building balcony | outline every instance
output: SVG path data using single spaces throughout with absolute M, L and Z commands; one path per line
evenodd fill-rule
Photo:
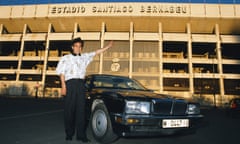
M 18 61 L 18 56 L 0 56 L 0 61 Z

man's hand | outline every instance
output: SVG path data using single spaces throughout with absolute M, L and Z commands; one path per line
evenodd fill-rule
M 67 92 L 66 87 L 62 87 L 61 90 L 61 94 L 62 96 L 66 96 L 66 90 Z
M 61 86 L 61 94 L 62 96 L 66 96 L 66 90 L 67 92 L 66 88 L 65 77 L 62 73 L 60 76 Z
M 111 48 L 113 45 L 113 41 L 110 41 L 108 45 L 105 47 Z
M 96 53 L 97 54 L 101 54 L 102 53 L 113 46 L 113 41 L 110 41 L 108 45 L 105 47 L 97 50 Z

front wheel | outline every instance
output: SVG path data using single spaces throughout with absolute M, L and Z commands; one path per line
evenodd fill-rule
M 112 126 L 110 118 L 108 114 L 108 112 L 104 104 L 98 104 L 94 109 L 94 110 L 91 115 L 90 121 L 91 127 L 91 129 L 93 136 L 98 142 L 106 144 L 114 141 L 119 137 L 113 132 L 112 127 Z

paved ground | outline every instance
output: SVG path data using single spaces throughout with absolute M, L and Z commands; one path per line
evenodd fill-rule
M 63 124 L 63 101 L 60 99 L 43 99 L 15 98 L 6 98 L 0 97 L 0 143 L 3 144 L 64 144 L 66 143 L 64 139 L 65 138 Z M 226 143 L 233 144 L 239 143 L 240 118 L 234 119 L 226 117 L 225 113 L 221 110 L 205 109 L 203 112 L 205 116 L 205 122 L 196 134 L 190 135 L 165 136 L 157 137 L 145 138 L 141 137 L 133 138 L 121 138 L 113 144 L 182 144 L 228 144 Z M 74 141 L 70 144 L 80 144 L 80 142 Z M 91 139 L 92 138 L 88 129 L 88 134 Z M 91 144 L 92 143 L 97 143 L 92 140 Z

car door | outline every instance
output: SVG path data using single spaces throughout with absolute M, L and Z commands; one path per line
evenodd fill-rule
M 90 118 L 91 110 L 91 103 L 92 103 L 90 95 L 91 91 L 91 77 L 89 76 L 88 75 L 85 79 L 84 83 L 85 87 L 85 89 L 86 97 L 85 95 L 86 101 L 86 108 L 85 106 L 86 110 L 86 115 L 88 119 Z

